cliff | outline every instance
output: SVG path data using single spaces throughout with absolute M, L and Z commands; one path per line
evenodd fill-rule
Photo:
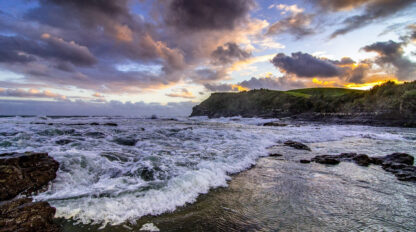
M 301 89 L 286 91 L 277 91 L 264 89 L 247 91 L 236 93 L 213 93 L 209 98 L 193 108 L 192 116 L 225 117 L 237 116 L 248 117 L 278 118 L 289 117 L 307 120 L 354 121 L 371 124 L 403 126 L 416 126 L 416 81 L 411 82 L 397 85 L 393 82 L 388 82 L 374 87 L 370 90 L 365 91 L 339 88 L 317 88 Z

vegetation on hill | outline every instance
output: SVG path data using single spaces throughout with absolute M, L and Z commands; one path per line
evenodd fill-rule
M 384 119 L 395 119 L 416 120 L 416 81 L 399 84 L 390 81 L 374 87 L 368 91 L 337 88 L 313 88 L 284 91 L 278 91 L 263 89 L 239 92 L 240 93 L 213 93 L 209 98 L 193 108 L 192 116 L 226 117 L 233 116 L 254 117 L 283 117 L 310 113 L 335 114 L 371 114 Z

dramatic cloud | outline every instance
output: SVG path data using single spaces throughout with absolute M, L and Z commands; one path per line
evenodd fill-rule
M 341 0 L 314 0 L 323 8 L 332 11 L 350 10 L 359 7 L 363 6 L 364 8 L 363 13 L 346 18 L 343 22 L 343 26 L 331 34 L 332 38 L 336 37 L 340 35 L 345 34 L 351 31 L 365 26 L 374 22 L 378 20 L 384 19 L 393 15 L 403 10 L 410 8 L 416 2 L 413 0 L 349 0 L 345 1 Z
M 291 89 L 304 88 L 305 86 L 304 82 L 301 81 L 294 77 L 284 76 L 282 77 L 267 77 L 257 78 L 253 77 L 249 80 L 243 81 L 238 84 L 242 86 L 249 89 L 258 89 L 265 88 L 263 89 L 282 90 L 287 90 Z
M 244 90 L 244 88 L 240 88 L 242 87 L 234 84 L 204 84 L 204 87 L 208 90 L 214 92 L 235 92 Z
M 189 116 L 195 103 L 191 102 L 169 103 L 165 105 L 157 103 L 146 103 L 142 102 L 132 103 L 129 102 L 123 103 L 117 101 L 113 101 L 106 103 L 94 103 L 82 101 L 74 101 L 76 102 L 68 101 L 59 102 L 43 101 L 30 101 L 0 100 L 0 114 L 3 115 L 80 115 L 110 115 L 137 116 L 148 117 L 152 115 L 156 115 L 166 117 Z
M 36 89 L 31 89 L 27 90 L 21 89 L 6 89 L 0 88 L 0 96 L 10 97 L 29 98 L 49 98 L 59 100 L 66 100 L 67 98 L 66 96 L 59 94 L 54 93 L 47 90 L 43 91 L 40 91 Z
M 289 12 L 290 14 L 289 16 L 274 23 L 267 29 L 266 35 L 275 35 L 285 33 L 287 33 L 299 39 L 305 36 L 310 35 L 315 33 L 315 30 L 310 26 L 315 16 L 314 14 L 307 14 L 303 13 L 304 9 L 298 8 L 297 5 L 290 5 L 292 6 L 280 4 L 278 5 L 272 5 L 268 8 L 276 8 L 282 11 L 281 14 L 284 15 Z
M 224 79 L 226 75 L 225 70 L 220 70 L 202 69 L 197 69 L 191 76 L 191 80 L 196 83 L 200 83 L 202 84 L 211 82 L 215 82 Z
M 231 0 L 200 0 L 196 1 L 192 0 L 170 0 L 169 10 L 165 19 L 167 23 L 182 29 L 197 30 L 203 30 L 224 29 L 229 30 L 234 29 L 237 24 L 247 19 L 248 12 L 254 5 L 254 0 L 241 0 L 237 1 Z
M 249 58 L 251 55 L 251 53 L 240 48 L 237 44 L 233 43 L 227 43 L 223 46 L 219 46 L 215 51 L 213 51 L 211 55 L 213 60 L 211 61 L 215 64 L 224 64 L 231 63 L 235 61 L 242 60 Z
M 174 92 L 167 94 L 166 95 L 166 96 L 173 97 L 186 98 L 191 99 L 195 98 L 195 97 L 192 92 L 191 92 L 185 88 L 180 89 L 174 90 L 172 91 Z
M 282 53 L 277 54 L 271 61 L 273 65 L 274 65 L 282 71 L 287 73 L 291 73 L 296 75 L 300 77 L 332 77 L 341 75 L 340 69 L 336 65 L 329 61 L 325 59 L 318 58 L 306 53 L 296 52 L 298 53 L 292 53 L 290 57 Z
M 85 66 L 89 66 L 96 63 L 96 59 L 90 52 L 87 47 L 81 46 L 72 41 L 68 42 L 60 38 L 50 36 L 49 34 L 42 34 L 41 40 L 31 41 L 22 37 L 16 36 L 0 36 L 0 62 L 12 63 L 15 62 L 28 62 L 35 61 L 37 57 L 49 59 L 50 58 L 64 62 L 69 62 L 76 65 Z
M 254 77 L 248 80 L 243 81 L 236 84 L 204 84 L 205 88 L 213 92 L 233 92 L 247 90 L 256 89 L 260 89 L 285 90 L 303 88 L 306 86 L 304 82 L 293 76 L 276 77 L 272 75 L 271 76 L 258 78 Z
M 399 79 L 404 80 L 411 80 L 416 77 L 416 63 L 411 61 L 411 60 L 404 56 L 403 45 L 404 47 L 405 43 L 398 43 L 390 40 L 386 42 L 378 42 L 364 47 L 363 50 L 370 52 L 375 52 L 379 55 L 376 59 L 375 62 L 381 66 L 388 68 L 388 65 L 392 65 L 396 69 L 395 74 Z

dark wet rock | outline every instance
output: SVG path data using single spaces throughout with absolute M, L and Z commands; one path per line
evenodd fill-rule
M 339 155 L 323 155 L 315 156 L 311 161 L 318 163 L 325 164 L 337 164 L 343 161 L 354 162 L 361 166 L 367 166 L 371 164 L 377 165 L 381 165 L 384 170 L 388 172 L 392 173 L 396 176 L 398 180 L 405 181 L 416 181 L 416 167 L 413 165 L 414 161 L 414 157 L 408 154 L 404 153 L 395 153 L 382 157 L 369 157 L 365 154 L 349 153 L 343 153 Z
M 0 155 L 0 200 L 4 200 L 11 199 L 20 193 L 25 193 L 25 194 L 41 190 L 41 189 L 47 185 L 49 181 L 55 179 L 59 164 L 59 163 L 45 153 L 34 153 L 29 152 L 25 153 L 9 153 Z
M 32 202 L 32 199 L 28 198 L 23 198 L 25 199 L 20 199 L 4 202 L 0 204 L 0 232 L 33 232 L 37 231 L 48 232 L 56 232 L 61 230 L 55 223 L 54 225 L 53 219 L 56 209 L 52 207 L 46 202 Z
M 266 122 L 268 123 L 264 123 L 263 126 L 267 126 L 282 127 L 287 126 L 287 124 L 276 122 Z
M 306 145 L 302 143 L 293 141 L 291 140 L 284 142 L 284 145 L 292 147 L 296 149 L 302 150 L 306 150 L 311 151 L 311 149 Z
M 331 165 L 335 165 L 340 163 L 340 159 L 335 156 L 329 155 L 321 155 L 319 156 L 315 156 L 311 161 L 318 163 Z
M 280 157 L 284 155 L 276 153 L 272 153 L 268 155 L 271 157 Z
M 113 140 L 115 141 L 114 142 L 120 145 L 130 146 L 134 146 L 137 142 L 138 141 L 137 139 L 129 138 L 117 138 Z
M 361 166 L 366 166 L 370 165 L 372 161 L 367 155 L 363 154 L 360 154 L 356 155 L 356 156 L 352 158 L 355 163 Z
M 104 133 L 100 132 L 89 132 L 85 133 L 86 136 L 96 138 L 105 138 L 106 136 Z
M 70 143 L 74 141 L 67 139 L 59 139 L 61 140 L 57 140 L 55 143 L 59 145 L 65 145 Z
M 102 125 L 109 126 L 114 126 L 115 127 L 119 125 L 117 123 L 113 123 L 109 122 L 110 123 L 105 123 Z
M 414 161 L 414 157 L 405 153 L 393 153 L 393 154 L 385 156 L 384 158 L 384 162 L 388 162 L 399 163 L 409 165 L 413 165 Z
M 154 180 L 154 172 L 153 170 L 146 167 L 141 171 L 140 176 L 141 176 L 143 180 L 147 181 L 151 181 Z
M 153 115 L 149 118 L 152 119 L 158 119 L 157 115 Z
M 100 125 L 100 124 L 96 122 L 92 122 L 91 124 L 90 122 L 90 125 L 95 126 Z
M 311 161 L 309 160 L 302 159 L 298 162 L 306 164 L 307 163 L 311 163 Z

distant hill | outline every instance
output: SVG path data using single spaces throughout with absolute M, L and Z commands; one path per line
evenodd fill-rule
M 396 84 L 390 81 L 377 86 L 368 91 L 338 88 L 313 88 L 284 91 L 279 91 L 263 89 L 239 92 L 240 93 L 213 93 L 209 98 L 193 108 L 192 116 L 227 117 L 233 116 L 275 118 L 289 117 L 307 120 L 321 120 L 354 121 L 372 124 L 408 126 L 416 126 L 416 81 L 402 84 Z

